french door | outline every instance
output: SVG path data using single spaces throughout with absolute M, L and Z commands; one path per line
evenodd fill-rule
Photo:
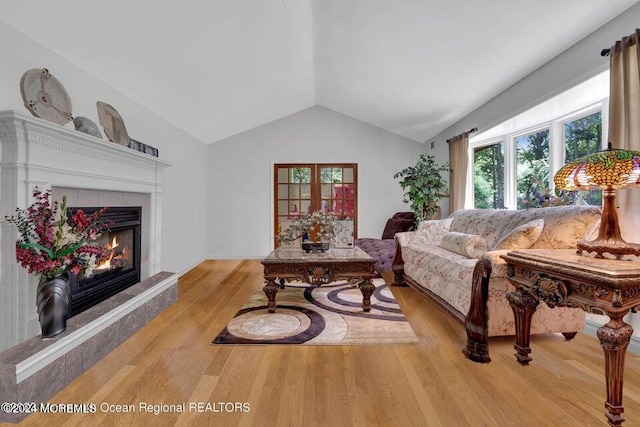
M 315 211 L 331 212 L 335 214 L 338 219 L 354 219 L 354 239 L 357 228 L 357 164 L 274 164 L 274 229 L 277 233 L 281 228 L 286 228 L 289 221 L 304 212 L 311 213 Z

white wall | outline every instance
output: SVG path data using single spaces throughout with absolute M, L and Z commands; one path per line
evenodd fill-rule
M 42 46 L 0 20 L 0 46 L 2 57 L 0 69 L 0 110 L 15 110 L 27 113 L 20 94 L 19 84 L 22 73 L 32 68 L 48 68 L 51 74 L 59 80 L 71 98 L 74 116 L 84 116 L 99 124 L 95 102 L 100 100 L 112 105 L 122 116 L 130 137 L 158 148 L 161 158 L 174 164 L 164 172 L 162 248 L 162 270 L 181 272 L 204 258 L 205 254 L 206 199 L 206 145 L 166 121 L 58 55 Z M 66 127 L 73 129 L 73 123 L 68 123 Z
M 273 164 L 278 163 L 358 163 L 359 237 L 380 237 L 387 219 L 395 212 L 409 210 L 408 205 L 402 202 L 402 190 L 393 174 L 415 163 L 418 156 L 426 147 L 421 144 L 319 106 L 315 106 L 210 145 L 208 151 L 208 201 L 207 258 L 241 258 L 264 257 L 273 247 Z

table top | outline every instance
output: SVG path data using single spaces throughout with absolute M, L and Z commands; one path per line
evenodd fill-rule
M 502 256 L 507 262 L 532 263 L 543 263 L 547 266 L 586 272 L 616 279 L 627 278 L 636 278 L 640 277 L 640 257 L 634 256 L 624 256 L 622 260 L 604 258 L 595 258 L 595 254 L 589 254 L 585 252 L 581 255 L 576 254 L 576 249 L 558 249 L 554 250 L 546 249 L 528 249 L 509 252 Z
M 325 252 L 311 253 L 307 253 L 298 247 L 293 248 L 287 247 L 280 247 L 271 252 L 262 262 L 263 264 L 267 263 L 289 263 L 293 264 L 298 263 L 323 262 L 342 262 L 346 263 L 361 262 L 371 262 L 375 263 L 376 260 L 358 247 L 350 248 L 332 248 Z

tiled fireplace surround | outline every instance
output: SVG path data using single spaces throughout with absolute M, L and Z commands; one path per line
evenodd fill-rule
M 59 200 L 66 194 L 69 206 L 142 206 L 141 251 L 141 282 L 70 319 L 65 333 L 52 339 L 41 340 L 35 304 L 36 279 L 15 263 L 14 248 L 17 235 L 14 226 L 3 223 L 0 229 L 0 352 L 0 402 L 38 402 L 47 400 L 124 341 L 177 299 L 177 275 L 160 271 L 160 235 L 162 204 L 162 171 L 171 164 L 160 159 L 49 122 L 12 111 L 0 111 L 0 215 L 11 214 L 16 207 L 25 208 L 31 203 L 33 188 L 50 189 L 54 200 Z M 0 413 L 0 422 L 16 422 L 25 416 Z

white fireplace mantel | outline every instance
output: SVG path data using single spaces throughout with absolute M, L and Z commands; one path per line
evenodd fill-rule
M 49 190 L 53 187 L 138 193 L 146 194 L 150 197 L 148 233 L 148 259 L 145 263 L 149 271 L 142 271 L 143 277 L 148 277 L 160 272 L 160 238 L 162 206 L 162 172 L 171 164 L 160 159 L 60 125 L 13 111 L 0 111 L 0 217 L 14 213 L 16 208 L 24 209 L 33 202 L 33 189 Z M 3 222 L 0 228 L 0 351 L 39 334 L 39 326 L 35 304 L 36 279 L 15 261 L 15 243 L 18 235 L 15 227 Z

